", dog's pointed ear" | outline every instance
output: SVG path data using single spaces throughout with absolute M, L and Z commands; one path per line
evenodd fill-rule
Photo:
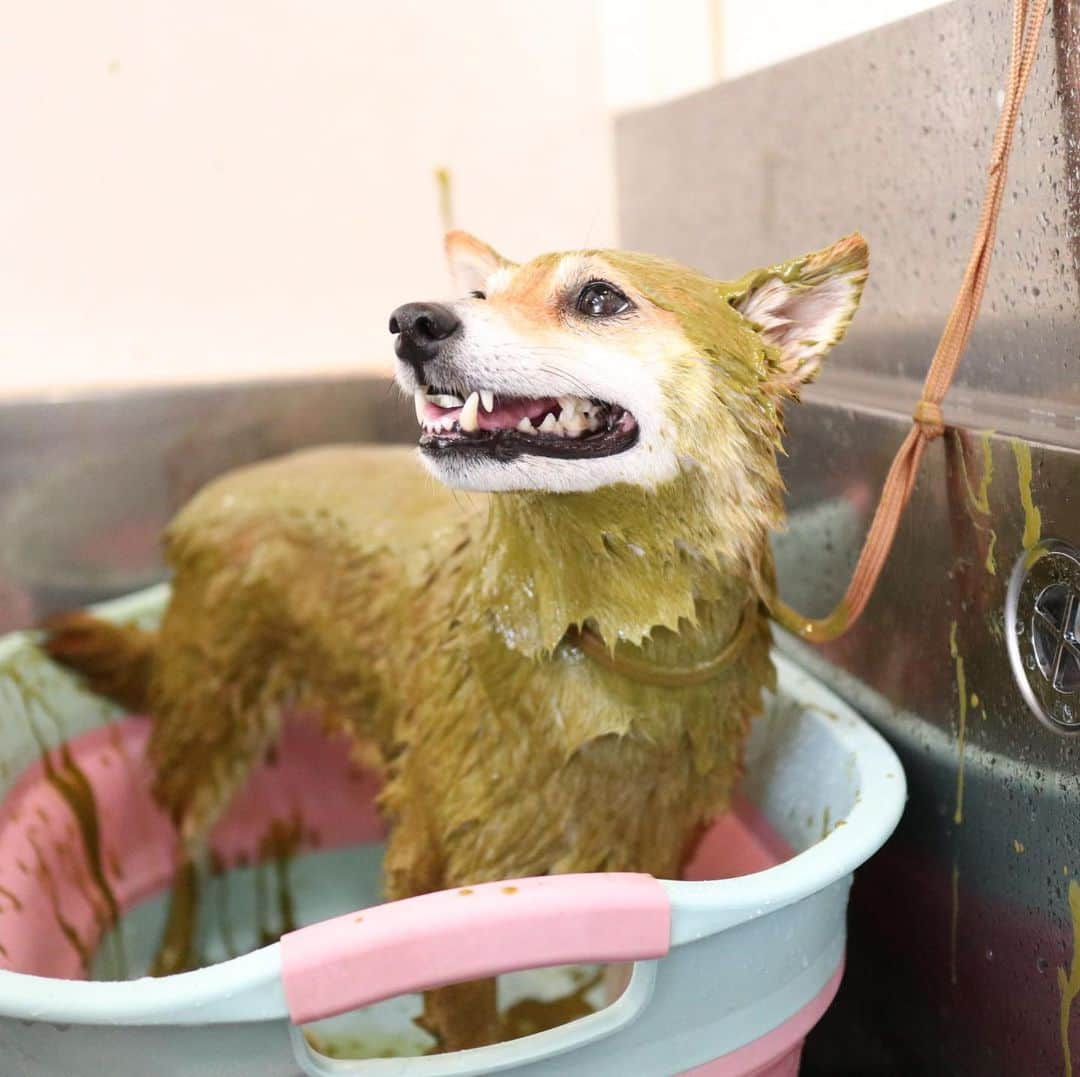
M 813 379 L 826 352 L 842 338 L 859 303 L 868 272 L 868 247 L 863 237 L 856 232 L 828 247 L 775 267 L 752 272 L 732 286 L 729 301 L 758 331 L 768 346 L 775 350 L 775 375 L 772 381 L 780 391 L 795 393 L 800 385 Z
M 492 248 L 469 233 L 459 230 L 452 230 L 446 234 L 444 244 L 450 272 L 456 287 L 462 292 L 483 291 L 487 280 L 498 270 L 513 265 Z

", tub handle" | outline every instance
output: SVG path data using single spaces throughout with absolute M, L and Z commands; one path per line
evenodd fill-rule
M 524 969 L 567 964 L 615 962 L 658 958 L 669 952 L 672 908 L 665 888 L 649 874 L 597 873 L 540 877 L 481 884 L 401 900 L 333 918 L 287 934 L 281 937 L 281 976 L 289 1015 L 294 1024 L 303 1024 L 366 1006 L 393 996 Z

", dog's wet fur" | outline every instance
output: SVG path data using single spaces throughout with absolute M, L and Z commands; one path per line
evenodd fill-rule
M 615 252 L 550 255 L 516 267 L 470 236 L 452 232 L 447 245 L 458 281 L 479 294 L 451 305 L 460 327 L 426 366 L 402 363 L 397 378 L 407 392 L 427 393 L 418 370 L 448 393 L 484 392 L 489 419 L 571 393 L 632 415 L 636 433 L 607 455 L 562 456 L 524 451 L 510 457 L 425 451 L 426 474 L 413 451 L 371 447 L 324 447 L 239 470 L 211 483 L 175 518 L 165 539 L 175 583 L 157 634 L 104 625 L 81 614 L 53 621 L 46 647 L 96 688 L 156 718 L 150 749 L 157 797 L 173 816 L 192 859 L 203 854 L 208 831 L 257 761 L 277 743 L 283 710 L 318 713 L 327 730 L 347 733 L 358 758 L 378 761 L 387 774 L 380 805 L 392 827 L 384 865 L 388 899 L 492 880 L 557 872 L 627 870 L 674 877 L 701 822 L 723 808 L 739 772 L 745 730 L 773 676 L 765 606 L 774 582 L 767 533 L 783 522 L 777 460 L 782 408 L 845 330 L 866 279 L 866 248 L 860 237 L 735 282 L 718 282 L 663 260 Z M 447 1050 L 503 1039 L 491 981 L 439 989 L 426 994 L 424 1022 Z M 754 620 L 737 655 L 708 682 L 671 686 L 639 683 L 584 655 L 572 630 L 585 624 L 615 652 L 661 668 L 694 666 L 724 648 L 747 610 Z M 450 439 L 469 436 L 478 405 L 430 408 Z M 628 301 L 623 309 L 608 296 L 579 299 L 599 279 Z

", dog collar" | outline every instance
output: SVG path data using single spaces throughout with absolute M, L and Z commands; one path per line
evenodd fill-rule
M 741 650 L 748 640 L 756 621 L 750 614 L 752 603 L 748 603 L 743 609 L 732 636 L 721 650 L 706 660 L 687 666 L 663 666 L 645 660 L 612 653 L 600 635 L 588 626 L 573 630 L 567 634 L 567 641 L 576 646 L 595 663 L 608 671 L 638 683 L 664 687 L 686 687 L 704 684 L 715 678 Z

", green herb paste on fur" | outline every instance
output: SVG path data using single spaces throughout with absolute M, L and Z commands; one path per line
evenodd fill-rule
M 725 806 L 740 771 L 744 733 L 773 679 L 766 605 L 775 587 L 767 534 L 783 522 L 780 472 L 781 409 L 845 330 L 866 278 L 866 248 L 860 237 L 734 282 L 718 282 L 659 258 L 608 251 L 550 255 L 516 267 L 471 237 L 452 232 L 447 242 L 455 268 L 473 275 L 470 298 L 449 306 L 409 304 L 395 312 L 403 386 L 416 393 L 426 466 L 456 490 L 432 480 L 411 451 L 371 447 L 314 449 L 234 472 L 202 490 L 169 527 L 166 550 L 175 575 L 172 597 L 157 637 L 102 627 L 98 644 L 65 645 L 64 624 L 56 625 L 49 649 L 106 691 L 145 692 L 155 723 L 150 749 L 158 798 L 174 817 L 192 858 L 200 856 L 208 830 L 256 762 L 275 744 L 284 710 L 315 714 L 327 729 L 348 734 L 357 757 L 385 768 L 381 805 L 393 827 L 384 864 L 388 898 L 516 876 L 622 869 L 676 877 L 701 823 Z M 448 1048 L 498 1039 L 492 984 L 467 984 L 429 992 L 425 1021 Z M 169 946 L 184 953 L 194 904 L 177 905 Z M 582 630 L 615 660 L 591 659 L 582 646 Z M 663 673 L 708 668 L 705 679 Z M 654 676 L 621 676 L 631 666 Z

